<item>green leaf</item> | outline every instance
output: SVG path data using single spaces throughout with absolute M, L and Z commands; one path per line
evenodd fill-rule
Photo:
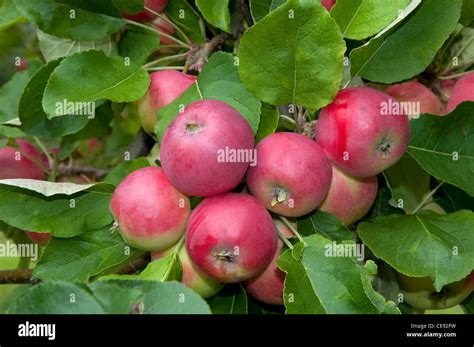
M 461 211 L 445 215 L 436 214 L 430 211 L 424 211 L 417 215 L 409 215 L 405 216 L 395 215 L 377 218 L 373 223 L 362 222 L 359 226 L 359 234 L 364 243 L 368 246 L 375 256 L 383 260 L 398 271 L 411 277 L 423 277 L 430 276 L 434 281 L 435 288 L 439 291 L 446 284 L 457 281 L 467 276 L 474 267 L 474 221 L 474 213 L 470 211 Z
M 461 0 L 454 0 L 447 2 L 443 0 L 425 0 L 403 24 L 379 37 L 373 39 L 366 44 L 352 51 L 350 55 L 352 66 L 352 76 L 359 76 L 375 82 L 392 83 L 410 78 L 424 71 L 433 60 L 437 52 L 456 27 L 460 14 Z M 433 18 L 437 19 L 436 25 L 433 25 Z
M 92 295 L 85 290 L 74 284 L 60 281 L 55 282 L 41 283 L 31 287 L 13 302 L 8 309 L 8 313 L 13 314 L 103 314 L 104 312 L 102 308 Z
M 75 149 L 77 144 L 82 140 L 94 138 L 102 138 L 110 134 L 111 128 L 110 124 L 114 117 L 114 111 L 110 102 L 106 102 L 95 109 L 95 117 L 88 122 L 86 126 L 76 133 L 65 136 L 63 136 L 60 147 L 61 147 L 60 158 L 64 158 L 63 156 L 64 152 L 71 148 L 73 150 Z M 56 117 L 51 120 L 67 118 L 69 117 Z M 72 153 L 70 151 L 67 156 Z
M 180 261 L 177 253 L 172 253 L 164 257 L 151 262 L 147 266 L 143 271 L 138 274 L 134 275 L 118 275 L 114 274 L 106 276 L 100 278 L 101 281 L 116 280 L 139 280 L 158 281 L 162 282 L 169 281 L 177 281 L 181 280 L 182 272 L 181 262 Z
M 20 21 L 23 17 L 16 7 L 15 2 L 14 0 L 3 0 L 3 4 L 0 8 L 0 30 L 2 30 Z
M 196 0 L 196 5 L 206 20 L 208 22 L 214 26 L 230 34 L 230 19 L 229 4 L 229 0 L 216 0 L 212 1 L 204 0 Z
M 474 22 L 474 2 L 471 0 L 463 0 L 463 5 L 462 9 L 460 22 L 466 24 L 472 23 L 473 20 Z
M 474 103 L 471 102 L 467 103 L 463 103 L 447 116 L 441 117 L 427 115 L 411 121 L 411 138 L 408 152 L 420 165 L 425 171 L 442 181 L 447 182 L 464 190 L 470 195 L 474 197 L 474 186 L 472 183 L 472 176 L 474 172 Z
M 99 302 L 106 314 L 127 314 L 134 313 L 135 303 L 138 302 L 143 295 L 142 291 L 138 288 L 133 288 L 121 287 L 113 283 L 95 282 L 89 286 L 95 299 Z
M 376 34 L 390 24 L 406 6 L 410 4 L 411 0 L 338 0 L 331 10 L 331 15 L 340 27 L 344 37 L 356 40 L 361 40 Z
M 394 303 L 385 301 L 382 296 L 373 289 L 369 280 L 369 274 L 365 268 L 358 265 L 353 257 L 348 256 L 332 257 L 326 255 L 326 249 L 334 243 L 318 235 L 313 235 L 304 239 L 308 246 L 301 251 L 301 247 L 296 247 L 292 250 L 285 251 L 277 262 L 278 266 L 286 273 L 284 297 L 286 312 L 290 314 L 353 313 L 359 314 L 366 313 L 372 314 L 379 313 L 398 313 Z M 351 242 L 346 245 L 353 245 Z
M 256 142 L 260 141 L 267 136 L 274 133 L 278 127 L 279 121 L 279 110 L 271 105 L 263 103 L 262 107 L 259 126 L 256 136 Z
M 49 120 L 46 114 L 43 110 L 42 104 L 43 94 L 49 79 L 52 73 L 60 63 L 59 60 L 50 62 L 39 69 L 28 82 L 19 101 L 18 112 L 21 123 L 21 130 L 30 135 L 48 138 L 55 138 L 74 133 L 85 127 L 88 121 L 88 116 L 77 116 L 59 117 Z
M 0 123 L 4 123 L 18 117 L 18 104 L 19 104 L 21 95 L 24 89 L 28 82 L 29 76 L 28 72 L 25 71 L 16 73 L 7 83 L 0 87 Z
M 259 21 L 260 20 L 266 16 L 272 11 L 287 1 L 288 0 L 250 0 L 250 6 L 251 14 L 255 22 Z
M 168 126 L 171 122 L 180 112 L 183 106 L 186 106 L 195 101 L 209 99 L 220 100 L 226 102 L 240 112 L 249 123 L 256 134 L 260 119 L 261 107 L 261 103 L 255 96 L 248 92 L 240 81 L 234 62 L 234 58 L 230 53 L 218 52 L 213 54 L 200 74 L 196 83 L 194 84 L 175 101 L 158 112 L 158 120 L 155 129 L 158 139 L 161 139 Z
M 190 39 L 193 43 L 198 44 L 204 43 L 205 33 L 205 29 L 204 24 L 199 16 L 191 5 L 185 0 L 169 0 L 165 11 L 172 21 L 180 27 Z
M 113 39 L 109 36 L 103 38 L 95 41 L 77 41 L 65 38 L 58 37 L 47 34 L 39 30 L 37 30 L 39 45 L 42 54 L 46 61 L 47 62 L 72 55 L 79 52 L 94 50 L 102 51 L 107 57 L 117 56 L 117 45 Z
M 35 268 L 32 277 L 47 281 L 57 280 L 78 281 L 84 282 L 89 280 L 90 278 L 135 258 L 144 252 L 133 249 L 126 245 L 118 233 L 112 233 L 109 226 L 99 230 L 88 232 L 78 237 L 67 239 L 60 239 L 54 238 L 50 240 L 45 248 L 38 264 Z
M 119 165 L 111 172 L 105 177 L 104 181 L 112 184 L 118 186 L 123 179 L 132 172 L 142 168 L 150 166 L 150 163 L 147 158 L 142 157 L 135 160 L 127 161 L 124 162 Z
M 146 92 L 150 82 L 148 74 L 144 69 L 132 66 L 127 66 L 123 57 L 108 58 L 103 52 L 95 51 L 88 51 L 75 54 L 63 60 L 51 75 L 43 97 L 43 108 L 50 118 L 59 116 L 57 109 L 65 100 L 69 103 L 91 103 L 102 99 L 106 99 L 117 103 L 130 102 L 140 99 Z
M 215 295 L 208 299 L 208 303 L 210 307 L 213 314 L 248 314 L 248 302 L 247 295 L 244 289 L 241 284 L 228 284 L 221 290 Z
M 290 0 L 283 5 L 279 7 L 246 31 L 242 37 L 239 52 L 240 62 L 239 71 L 242 81 L 249 90 L 262 100 L 273 105 L 279 105 L 292 103 L 301 105 L 311 110 L 316 110 L 332 101 L 339 89 L 343 71 L 343 55 L 346 48 L 339 28 L 327 11 L 317 1 L 301 0 Z
M 31 22 L 38 26 L 42 31 L 54 36 L 68 38 L 77 41 L 92 41 L 100 39 L 110 35 L 120 30 L 126 23 L 120 16 L 120 12 L 115 8 L 110 0 L 94 1 L 58 0 L 16 0 L 16 4 L 19 11 Z
M 160 40 L 159 35 L 148 30 L 140 28 L 130 27 L 124 34 L 119 44 L 119 51 L 121 56 L 125 58 L 129 58 L 132 65 L 136 66 L 140 66 L 145 63 L 152 52 L 158 49 L 160 45 Z
M 297 228 L 300 233 L 305 236 L 309 236 L 314 234 L 318 234 L 328 239 L 336 241 L 355 241 L 355 235 L 350 231 L 348 227 L 341 223 L 337 218 L 330 214 L 319 210 L 297 220 Z
M 108 281 L 100 281 L 91 286 L 101 286 L 111 283 L 124 288 L 132 288 L 141 290 L 143 295 L 134 305 L 136 313 L 151 314 L 210 314 L 211 312 L 208 305 L 205 300 L 192 290 L 186 287 L 184 284 L 176 282 L 163 282 L 140 280 L 125 281 L 113 280 Z
M 14 227 L 24 230 L 30 230 L 40 232 L 49 232 L 58 237 L 72 237 L 83 234 L 88 231 L 94 231 L 111 224 L 113 220 L 109 210 L 110 194 L 106 194 L 97 192 L 80 192 L 71 196 L 59 195 L 47 197 L 35 192 L 25 189 L 8 185 L 0 184 L 0 220 Z
M 392 198 L 389 203 L 394 207 L 402 208 L 407 214 L 411 214 L 424 200 L 426 196 L 430 193 L 430 182 L 431 176 L 423 170 L 411 156 L 405 155 L 394 165 L 385 171 L 385 176 L 388 180 L 392 194 Z

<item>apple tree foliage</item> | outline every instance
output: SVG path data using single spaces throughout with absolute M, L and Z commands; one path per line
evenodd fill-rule
M 178 28 L 176 45 L 160 47 L 159 33 L 147 24 L 130 22 L 121 17 L 121 11 L 140 11 L 144 1 L 0 0 L 0 146 L 12 145 L 15 138 L 25 138 L 42 148 L 61 148 L 49 158 L 48 181 L 0 180 L 0 227 L 3 239 L 24 242 L 23 230 L 52 233 L 53 239 L 42 249 L 39 261 L 27 265 L 36 284 L 22 284 L 0 292 L 0 310 L 11 313 L 219 313 L 231 314 L 304 313 L 400 313 L 394 278 L 380 286 L 386 268 L 414 277 L 431 277 L 436 291 L 467 276 L 474 267 L 474 103 L 466 101 L 445 117 L 425 115 L 411 121 L 411 140 L 406 156 L 379 176 L 379 192 L 373 208 L 361 222 L 346 227 L 331 215 L 317 211 L 296 221 L 301 236 L 276 262 L 285 273 L 284 308 L 264 306 L 248 296 L 240 284 L 226 285 L 220 293 L 206 300 L 180 283 L 181 265 L 175 253 L 142 266 L 140 271 L 122 272 L 123 268 L 146 257 L 145 252 L 128 247 L 115 231 L 108 204 L 113 190 L 129 172 L 151 165 L 159 165 L 156 153 L 165 130 L 182 107 L 201 99 L 215 99 L 227 102 L 239 111 L 253 128 L 257 141 L 276 131 L 295 131 L 291 107 L 304 108 L 314 120 L 320 109 L 331 102 L 341 88 L 367 83 L 375 87 L 417 78 L 436 89 L 441 78 L 469 70 L 474 63 L 474 12 L 469 0 L 339 0 L 329 13 L 317 0 L 252 0 L 246 1 L 170 0 L 165 13 Z M 175 101 L 158 111 L 155 133 L 150 137 L 142 132 L 135 102 L 144 96 L 150 84 L 149 71 L 183 66 L 198 77 L 195 83 Z M 366 258 L 325 256 L 325 246 L 332 243 L 339 245 L 358 243 L 365 246 Z M 76 103 L 95 103 L 94 117 L 57 114 L 57 102 L 64 100 Z M 60 180 L 71 164 L 94 168 L 82 181 Z M 437 203 L 448 213 L 440 214 L 424 208 L 431 203 Z M 473 295 L 462 304 L 466 312 L 474 313 Z M 0 269 L 15 271 L 14 266 L 0 258 Z M 16 56 L 28 59 L 28 66 L 20 69 Z M 91 147 L 91 139 L 100 139 L 99 149 Z M 74 293 L 75 305 L 68 300 Z

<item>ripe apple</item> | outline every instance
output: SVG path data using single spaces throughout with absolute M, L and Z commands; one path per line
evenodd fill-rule
M 223 285 L 209 277 L 198 269 L 196 265 L 193 264 L 187 252 L 185 247 L 181 247 L 178 255 L 182 266 L 182 275 L 181 282 L 185 284 L 188 287 L 192 289 L 204 298 L 207 298 L 217 293 L 221 289 Z M 152 261 L 162 258 L 169 255 L 176 249 L 173 245 L 172 247 L 166 250 L 158 252 L 151 252 L 151 257 Z
M 157 16 L 152 13 L 146 10 L 133 14 L 129 14 L 122 12 L 123 18 L 134 21 L 139 22 L 148 22 L 153 20 Z M 145 0 L 144 6 L 158 13 L 162 13 L 164 10 L 169 0 Z
M 0 179 L 11 179 L 18 178 L 29 179 L 44 180 L 46 177 L 44 171 L 40 166 L 43 165 L 47 168 L 47 162 L 40 152 L 30 143 L 22 139 L 16 139 L 17 148 L 7 146 L 0 149 Z
M 474 270 L 469 276 L 459 281 L 444 286 L 440 292 L 436 292 L 431 277 L 411 277 L 398 273 L 397 272 L 397 277 L 400 288 L 403 295 L 403 300 L 411 306 L 417 309 L 423 310 L 428 309 L 446 309 L 457 305 L 466 299 L 474 290 Z
M 272 305 L 283 305 L 283 297 L 285 274 L 277 267 L 276 262 L 279 258 L 281 254 L 283 246 L 283 242 L 278 238 L 277 249 L 270 264 L 266 269 L 266 270 L 256 277 L 249 280 L 244 283 L 245 288 L 248 294 L 249 294 L 256 299 L 264 303 Z M 276 227 L 284 237 L 290 238 L 294 236 L 290 229 L 286 225 L 277 219 L 275 222 Z
M 447 109 L 448 113 L 452 112 L 458 105 L 464 101 L 474 101 L 474 72 L 471 72 L 459 79 L 453 87 L 451 96 L 448 102 Z
M 236 187 L 242 180 L 249 166 L 254 153 L 254 137 L 252 129 L 249 124 L 238 111 L 226 103 L 218 100 L 201 100 L 191 104 L 180 114 L 173 121 L 167 129 L 161 143 L 160 159 L 163 169 L 170 181 L 179 191 L 192 196 L 210 196 L 225 193 Z
M 229 193 L 204 199 L 192 213 L 186 230 L 186 249 L 193 263 L 203 272 L 218 282 L 225 283 L 240 282 L 254 277 L 265 270 L 270 263 L 275 253 L 277 246 L 277 235 L 275 225 L 268 211 L 253 197 L 247 194 L 239 193 Z
M 176 243 L 183 236 L 190 211 L 190 202 L 188 198 L 176 190 L 167 179 L 161 168 L 155 167 L 146 167 L 133 172 L 122 181 L 113 194 L 110 205 L 111 212 L 119 226 L 120 231 L 126 243 L 133 247 L 145 250 L 152 250 L 161 251 Z
M 399 103 L 387 94 L 368 87 L 346 88 L 340 91 L 333 102 L 321 110 L 315 130 L 317 142 L 321 145 L 333 163 L 348 174 L 357 177 L 369 177 L 374 176 L 391 166 L 402 157 L 408 146 L 410 136 L 409 119 L 399 107 Z
M 247 176 L 247 184 L 250 191 L 267 209 L 284 216 L 295 217 L 305 215 L 318 207 L 327 195 L 331 182 L 331 166 L 324 152 L 316 142 L 303 135 L 285 132 L 280 132 L 265 137 L 257 146 L 257 165 L 249 169 Z
M 322 0 L 322 5 L 328 10 L 326 11 L 330 11 L 332 7 L 333 7 L 336 2 L 336 0 Z
M 27 231 L 26 234 L 29 239 L 35 243 L 42 245 L 45 245 L 52 237 L 52 235 L 50 233 L 46 232 L 38 233 L 40 232 Z
M 322 205 L 318 208 L 335 216 L 344 224 L 348 225 L 357 221 L 367 214 L 374 202 L 377 194 L 378 183 L 376 176 L 364 178 L 357 178 L 347 175 L 333 166 L 331 186 L 328 194 Z
M 153 22 L 153 25 L 159 30 L 164 33 L 170 35 L 174 35 L 176 31 L 175 27 L 168 21 L 162 18 L 157 17 Z M 160 44 L 163 45 L 174 45 L 177 43 L 176 42 L 169 38 L 164 36 L 160 36 Z
M 163 70 L 155 72 L 150 75 L 151 81 L 150 87 L 146 94 L 138 103 L 139 112 L 143 128 L 149 133 L 153 133 L 157 119 L 156 112 L 174 101 L 196 81 L 196 76 L 187 75 L 177 70 Z
M 384 92 L 401 102 L 418 103 L 419 107 L 418 114 L 411 112 L 407 108 L 407 113 L 410 118 L 415 118 L 422 114 L 428 113 L 430 114 L 441 115 L 445 114 L 445 109 L 439 98 L 428 88 L 424 85 L 418 82 L 403 82 L 405 83 L 396 84 L 387 88 Z

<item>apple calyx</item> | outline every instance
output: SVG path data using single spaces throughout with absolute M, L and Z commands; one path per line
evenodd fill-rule
M 213 255 L 215 256 L 217 260 L 226 262 L 231 263 L 233 263 L 235 260 L 235 254 L 232 252 L 228 250 L 223 250 Z
M 284 189 L 279 187 L 275 187 L 274 189 L 273 196 L 271 203 L 271 207 L 273 207 L 277 205 L 278 204 L 285 202 L 288 198 L 288 192 Z
M 202 127 L 200 124 L 194 123 L 187 123 L 186 126 L 186 133 L 189 134 L 195 134 L 201 131 Z
M 391 152 L 391 141 L 388 139 L 390 138 L 385 137 L 379 144 L 377 147 L 377 150 L 382 153 L 382 159 L 386 159 Z

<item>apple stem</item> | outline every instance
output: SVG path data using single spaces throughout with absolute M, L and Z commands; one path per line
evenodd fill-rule
M 172 40 L 178 44 L 182 47 L 189 49 L 192 49 L 191 45 L 188 44 L 174 37 L 159 30 L 143 24 L 129 20 L 124 21 L 130 24 L 156 33 L 161 36 L 166 37 Z
M 187 57 L 187 56 L 189 52 L 186 52 L 186 53 L 169 56 L 158 59 L 150 62 L 144 65 L 143 67 L 146 69 L 150 67 L 152 67 L 157 64 L 171 60 L 178 60 L 178 59 Z
M 464 72 L 447 76 L 438 76 L 436 77 L 440 80 L 447 80 L 455 78 L 461 77 L 470 73 L 472 73 L 472 70 L 471 70 Z M 471 62 L 474 63 L 474 60 Z
M 445 182 L 442 182 L 436 186 L 423 200 L 414 210 L 411 214 L 413 215 L 417 213 L 433 196 L 444 183 Z
M 282 241 L 289 249 L 293 249 L 293 245 L 291 243 L 278 229 L 277 227 L 277 232 L 278 236 Z
M 36 137 L 34 137 L 35 142 L 37 143 L 41 150 L 46 156 L 48 160 L 49 165 L 51 170 L 51 173 L 53 181 L 55 181 L 56 175 L 56 167 L 54 159 L 51 156 L 49 152 L 41 141 Z
M 286 217 L 280 216 L 279 217 L 288 228 L 295 234 L 298 239 L 298 240 L 306 245 L 306 243 L 302 236 L 299 233 L 291 224 Z
M 187 43 L 191 45 L 192 43 L 192 41 L 190 39 L 182 29 L 176 24 L 167 17 L 162 14 L 155 11 L 154 11 L 148 7 L 145 6 L 144 9 L 158 17 L 166 21 L 174 27 L 183 37 Z

